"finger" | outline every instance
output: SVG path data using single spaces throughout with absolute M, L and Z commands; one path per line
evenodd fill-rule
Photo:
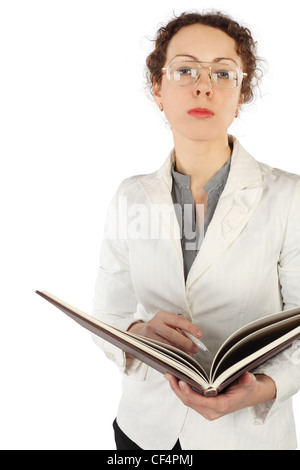
M 155 333 L 155 331 L 152 331 L 151 334 L 150 338 L 160 342 L 174 347 L 175 345 L 165 337 L 159 334 Z
M 181 380 L 176 379 L 175 377 L 168 373 L 164 376 L 169 382 L 170 385 L 173 391 L 181 398 L 185 397 L 190 396 L 195 393 L 198 397 L 198 394 L 192 390 L 192 388 L 185 382 Z
M 248 372 L 246 372 L 240 377 L 239 377 L 238 381 L 239 385 L 246 386 L 251 386 L 255 383 L 256 379 L 254 375 Z
M 199 351 L 199 347 L 194 344 L 192 340 L 188 338 L 183 334 L 181 330 L 178 330 L 170 327 L 166 327 L 164 330 L 164 337 L 175 346 L 185 352 L 193 354 L 197 353 Z
M 154 334 L 158 335 L 161 338 L 156 338 L 174 346 L 189 354 L 195 354 L 199 352 L 199 347 L 195 345 L 193 341 L 185 336 L 180 328 L 183 327 L 187 330 L 192 331 L 199 337 L 203 333 L 188 320 L 173 313 L 163 311 L 159 311 L 152 320 L 149 321 L 146 327 L 150 333 L 146 335 L 154 338 Z
M 179 386 L 179 382 L 178 381 L 175 377 L 168 373 L 164 376 L 169 382 L 170 386 L 173 391 L 177 396 L 179 398 L 182 400 L 183 396 L 183 395 Z
M 199 338 L 203 336 L 202 330 L 195 325 L 189 320 L 183 317 L 181 314 L 177 314 L 164 311 L 160 311 L 156 314 L 155 318 L 159 319 L 159 322 L 162 322 L 169 326 L 169 327 L 176 328 L 186 331 Z
M 195 325 L 190 321 L 179 314 L 171 314 L 171 316 L 168 316 L 165 320 L 167 324 L 171 326 L 187 332 L 191 334 L 197 338 L 201 338 L 203 335 L 203 333 L 201 329 Z
M 194 354 L 199 352 L 199 347 L 194 344 L 193 340 L 185 336 L 183 332 L 187 332 L 191 334 L 196 338 L 202 337 L 202 331 L 195 325 L 194 325 L 188 320 L 178 314 L 178 315 L 172 313 L 160 311 L 159 313 L 160 317 L 160 321 L 164 323 L 167 328 L 161 334 L 165 337 L 172 343 L 176 346 L 185 351 Z
M 187 406 L 192 407 L 195 405 L 199 408 L 207 406 L 207 408 L 209 404 L 208 402 L 209 398 L 203 396 L 199 393 L 194 391 L 187 383 L 181 380 L 179 381 L 173 376 L 169 374 L 165 374 L 165 378 L 167 378 L 171 387 L 173 391 L 182 402 Z
M 190 354 L 198 352 L 198 347 L 194 348 L 194 343 L 180 332 L 182 331 L 177 329 L 172 321 L 176 315 L 166 312 L 160 311 L 152 320 L 148 322 L 146 328 L 148 332 L 147 336 L 151 336 L 150 337 L 174 346 Z M 168 318 L 171 317 L 171 320 Z

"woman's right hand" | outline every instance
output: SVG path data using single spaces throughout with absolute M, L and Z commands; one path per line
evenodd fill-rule
M 195 345 L 192 341 L 183 334 L 181 330 L 183 330 L 191 334 L 197 338 L 201 338 L 203 334 L 201 330 L 195 325 L 185 318 L 183 316 L 164 311 L 159 311 L 152 319 L 147 322 L 140 322 L 134 323 L 129 327 L 128 331 L 163 342 L 176 347 L 191 355 L 199 352 L 199 347 Z

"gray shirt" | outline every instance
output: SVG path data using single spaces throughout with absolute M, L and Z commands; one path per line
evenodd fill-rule
M 175 163 L 173 164 L 172 169 L 173 184 L 172 185 L 172 197 L 177 217 L 181 232 L 181 240 L 184 263 L 184 273 L 186 279 L 191 266 L 195 259 L 199 250 L 209 224 L 212 219 L 214 213 L 221 194 L 226 184 L 230 168 L 231 156 L 225 164 L 209 181 L 204 187 L 207 194 L 207 203 L 206 212 L 204 217 L 204 206 L 197 204 L 196 213 L 192 193 L 190 189 L 190 176 L 179 173 L 175 170 Z

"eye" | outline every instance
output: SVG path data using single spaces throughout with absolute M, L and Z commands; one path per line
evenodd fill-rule
M 176 70 L 176 73 L 178 73 L 183 76 L 192 75 L 192 69 L 189 67 L 181 67 Z
M 225 70 L 219 70 L 215 72 L 215 73 L 219 79 L 226 79 L 224 80 L 232 79 L 231 75 L 233 74 L 229 72 L 231 71 Z
M 194 78 L 197 76 L 197 68 L 192 65 L 182 64 L 176 64 L 172 66 L 170 71 L 170 75 L 175 82 L 188 83 Z

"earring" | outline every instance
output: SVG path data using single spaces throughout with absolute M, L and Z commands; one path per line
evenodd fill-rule
M 168 120 L 165 120 L 164 124 L 166 129 L 168 130 L 172 130 L 172 127 Z
M 237 118 L 238 116 L 238 110 L 236 110 L 235 115 L 234 117 Z
M 164 108 L 163 109 L 163 104 L 161 103 L 160 102 L 158 106 L 161 112 L 162 112 Z

